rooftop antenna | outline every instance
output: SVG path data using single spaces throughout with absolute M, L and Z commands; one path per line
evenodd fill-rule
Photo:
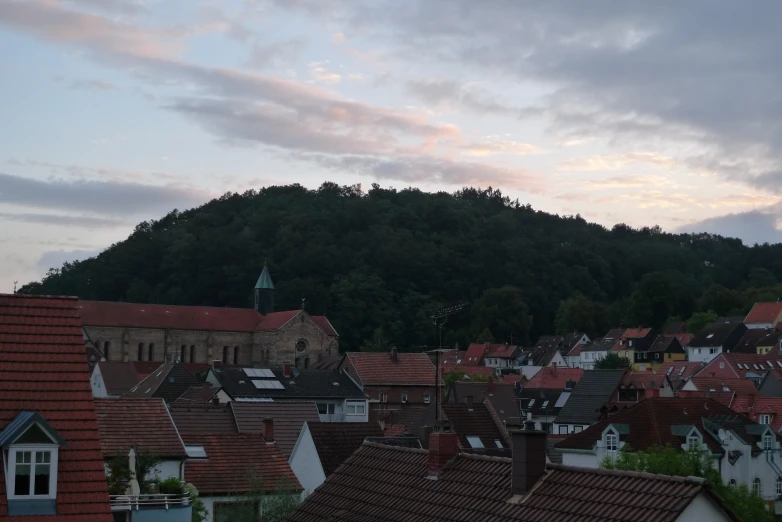
M 14 296 L 17 292 L 17 285 L 18 281 L 15 280 L 14 283 L 13 292 Z
M 435 354 L 435 405 L 436 409 L 435 414 L 435 420 L 439 420 L 440 392 L 439 384 L 440 380 L 439 370 L 440 354 L 444 351 L 442 347 L 442 329 L 449 317 L 458 313 L 466 306 L 466 303 L 454 303 L 431 310 L 428 315 L 437 331 L 438 343 L 438 347 L 434 350 Z

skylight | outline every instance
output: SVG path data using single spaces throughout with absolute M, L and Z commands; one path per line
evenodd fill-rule
M 683 366 L 680 370 L 678 375 L 681 376 L 684 372 L 686 368 L 686 366 Z
M 674 369 L 674 366 L 672 366 L 670 367 L 669 368 L 667 372 L 666 375 L 670 375 Z
M 185 445 L 185 449 L 188 457 L 195 459 L 206 459 L 207 457 L 206 451 L 202 445 Z
M 498 448 L 502 449 L 504 447 L 501 442 L 500 440 L 496 439 L 494 441 L 497 447 Z
M 709 339 L 713 338 L 714 334 L 712 333 L 710 334 L 709 334 L 705 337 L 708 339 Z
M 268 369 L 264 369 L 244 368 L 243 370 L 246 375 L 251 378 L 274 378 L 275 376 L 272 371 Z
M 475 436 L 467 436 L 466 438 L 471 447 L 476 449 L 480 449 L 484 448 L 484 446 L 479 437 Z
M 547 400 L 543 402 L 541 407 L 544 408 L 546 408 L 549 403 L 549 401 Z
M 778 366 L 782 369 L 782 361 L 778 361 L 780 360 L 776 361 Z
M 257 389 L 274 389 L 283 390 L 284 386 L 278 381 L 264 380 L 252 380 L 252 382 Z
M 536 399 L 533 399 L 529 401 L 528 408 L 532 408 L 534 406 L 535 400 Z
M 765 361 L 772 370 L 774 368 L 773 364 L 769 361 L 767 361 L 769 360 Z

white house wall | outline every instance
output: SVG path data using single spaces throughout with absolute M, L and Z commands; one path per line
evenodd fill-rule
M 108 393 L 107 393 L 100 369 L 99 363 L 95 368 L 91 377 L 91 386 L 94 399 L 95 398 L 104 398 L 108 397 Z
M 562 455 L 564 465 L 588 468 L 598 468 L 599 466 L 598 460 L 596 455 L 589 453 L 572 453 L 563 451 Z
M 722 347 L 702 347 L 686 346 L 686 350 L 689 362 L 701 362 L 705 363 L 709 362 L 722 353 Z M 711 353 L 712 348 L 716 350 L 716 353 Z
M 289 458 L 289 463 L 294 473 L 298 479 L 303 489 L 303 496 L 310 493 L 325 481 L 325 475 L 313 440 L 307 423 L 305 422 L 300 433 L 296 444 Z
M 701 522 L 705 521 L 714 522 L 730 522 L 731 518 L 710 499 L 706 494 L 702 492 L 697 496 L 690 503 L 679 516 L 675 522 Z
M 155 469 L 160 479 L 164 480 L 170 477 L 175 477 L 181 480 L 183 478 L 181 475 L 182 470 L 181 461 L 168 460 L 166 461 L 162 461 Z

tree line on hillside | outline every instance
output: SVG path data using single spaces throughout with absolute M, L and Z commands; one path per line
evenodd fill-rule
M 305 297 L 309 313 L 327 314 L 339 333 L 342 348 L 350 350 L 395 345 L 402 350 L 416 350 L 439 341 L 427 312 L 445 303 L 466 302 L 463 312 L 449 319 L 443 331 L 444 345 L 482 340 L 525 344 L 535 340 L 539 335 L 577 330 L 600 336 L 613 326 L 661 326 L 672 318 L 687 319 L 702 311 L 721 315 L 744 314 L 755 301 L 776 300 L 782 293 L 782 244 L 746 247 L 738 240 L 707 234 L 669 234 L 656 227 L 637 229 L 621 224 L 608 229 L 577 216 L 560 216 L 538 211 L 493 189 L 465 188 L 455 193 L 426 193 L 416 189 L 370 188 L 325 183 L 313 191 L 299 185 L 279 186 L 228 194 L 184 213 L 174 210 L 159 220 L 140 223 L 131 235 L 93 258 L 51 269 L 41 282 L 29 283 L 19 290 L 24 293 L 76 295 L 84 299 L 175 304 L 252 307 L 252 289 L 265 261 L 275 281 L 277 310 L 298 308 Z

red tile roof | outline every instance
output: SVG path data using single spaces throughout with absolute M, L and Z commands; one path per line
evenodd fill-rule
M 623 383 L 626 387 L 632 384 L 634 388 L 638 389 L 653 390 L 662 388 L 664 382 L 665 374 L 651 371 L 639 372 L 634 371 L 625 375 L 623 379 Z
M 575 345 L 566 355 L 570 357 L 576 357 L 580 356 L 581 352 L 581 348 L 586 345 L 584 343 L 580 343 L 580 344 Z
M 782 314 L 782 302 L 768 302 L 766 303 L 756 303 L 744 320 L 745 325 L 769 323 L 773 326 L 780 314 Z
M 518 374 L 506 374 L 502 376 L 502 384 L 514 384 L 517 382 L 521 382 L 522 384 L 526 383 L 526 377 L 522 375 Z
M 183 459 L 187 457 L 183 443 L 170 416 L 162 398 L 108 398 L 104 399 L 95 399 L 95 403 L 104 459 L 119 456 L 125 456 L 133 445 L 139 450 L 153 454 L 162 460 L 175 459 Z
M 305 421 L 310 425 L 321 422 L 315 402 L 301 401 L 281 401 L 279 402 L 232 402 L 231 406 L 239 433 L 258 434 L 262 433 L 263 418 L 271 418 L 273 422 L 275 440 L 286 457 L 292 452 Z
M 688 333 L 681 333 L 679 334 L 675 334 L 665 335 L 665 337 L 672 337 L 676 338 L 680 345 L 683 347 L 687 346 L 692 339 L 694 334 Z
M 560 367 L 555 369 L 551 367 L 545 367 L 540 369 L 523 387 L 526 389 L 565 389 L 568 381 L 573 381 L 578 382 L 585 371 L 579 368 L 564 368 Z
M 731 379 L 726 379 L 707 377 L 699 375 L 691 378 L 687 386 L 694 385 L 699 392 L 709 392 L 710 390 L 721 391 L 729 391 L 734 392 L 739 395 L 753 395 L 758 394 L 758 390 L 751 380 L 739 378 Z
M 440 354 L 440 365 L 462 365 L 467 352 L 455 350 L 453 351 L 444 352 Z
M 743 396 L 736 397 L 731 405 L 731 409 L 736 412 L 745 415 L 753 421 L 759 423 L 761 414 L 767 414 L 771 416 L 771 424 L 772 428 L 775 432 L 779 432 L 782 427 L 782 398 L 776 397 L 760 397 Z
M 185 444 L 199 444 L 210 435 L 228 435 L 238 433 L 233 414 L 230 404 L 217 405 L 174 402 L 170 407 L 171 416 Z
M 671 362 L 664 362 L 657 371 L 658 374 L 667 375 L 671 380 L 678 379 L 687 379 L 705 367 L 701 362 L 677 361 L 673 361 Z
M 264 316 L 258 324 L 255 329 L 261 331 L 272 331 L 277 330 L 283 326 L 299 314 L 302 310 L 291 310 L 289 311 L 273 312 Z
M 326 334 L 330 336 L 338 336 L 338 335 L 335 329 L 328 319 L 324 316 L 311 316 L 313 320 L 317 323 Z
M 511 358 L 518 347 L 519 346 L 514 345 L 502 344 L 492 344 L 487 347 L 486 356 L 496 358 Z
M 511 458 L 459 454 L 441 469 L 435 481 L 428 474 L 428 452 L 422 449 L 402 448 L 365 442 L 355 453 L 288 517 L 290 522 L 360 522 L 367 521 L 486 522 L 581 521 L 668 522 L 677 519 L 698 495 L 705 494 L 708 500 L 723 509 L 724 505 L 703 480 L 611 470 L 578 468 L 549 464 L 546 472 L 522 503 L 511 503 Z M 727 520 L 738 522 L 738 518 L 728 511 Z
M 204 446 L 207 455 L 207 459 L 190 459 L 185 464 L 185 480 L 193 484 L 202 496 L 213 496 L 252 493 L 257 484 L 262 486 L 264 491 L 271 492 L 286 488 L 290 488 L 300 492 L 302 488 L 277 444 L 267 444 L 260 435 L 231 434 L 229 435 L 208 435 L 199 444 Z
M 423 353 L 398 353 L 396 362 L 392 361 L 390 353 L 372 353 L 348 352 L 345 357 L 354 367 L 363 385 L 413 385 L 434 386 L 435 380 L 435 367 L 428 356 Z
M 146 304 L 100 301 L 80 301 L 80 313 L 84 326 L 117 326 L 147 328 L 167 328 L 189 330 L 244 331 L 253 331 L 263 316 L 253 309 L 171 305 Z
M 651 330 L 651 328 L 631 328 L 626 330 L 622 336 L 624 340 L 631 339 L 643 338 L 647 336 Z
M 482 343 L 474 343 L 469 345 L 463 360 L 463 364 L 468 365 L 483 365 L 484 360 L 487 348 L 487 345 Z
M 470 377 L 477 376 L 484 376 L 489 377 L 494 375 L 494 369 L 490 367 L 480 366 L 467 366 L 463 365 L 455 366 L 441 366 L 441 376 L 451 372 L 461 372 Z
M 67 444 L 59 449 L 57 500 L 57 516 L 22 517 L 27 522 L 112 522 L 106 478 L 85 350 L 77 298 L 41 297 L 0 294 L 0 410 L 0 427 L 4 427 L 22 411 L 38 412 Z M 0 472 L 0 520 L 8 517 L 5 478 Z
M 702 371 L 705 375 L 711 371 L 710 367 L 721 362 L 726 362 L 729 368 L 741 378 L 746 378 L 748 373 L 758 374 L 762 374 L 772 369 L 776 370 L 782 368 L 782 356 L 771 354 L 762 355 L 730 352 L 721 354 L 706 365 Z

